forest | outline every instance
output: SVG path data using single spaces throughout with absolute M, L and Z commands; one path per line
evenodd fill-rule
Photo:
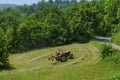
M 80 0 L 82 1 L 78 2 L 75 0 L 70 1 L 68 0 L 63 0 L 65 1 L 60 0 L 56 0 L 54 1 L 50 0 L 48 2 L 42 1 L 41 1 L 36 4 L 31 5 L 27 5 L 25 4 L 20 6 L 16 6 L 16 8 L 10 8 L 4 9 L 0 11 L 0 65 L 4 67 L 9 64 L 9 59 L 8 61 L 9 54 L 15 54 L 19 52 L 23 52 L 31 50 L 43 48 L 47 47 L 51 47 L 63 45 L 68 44 L 75 42 L 82 43 L 86 43 L 93 39 L 95 35 L 96 36 L 112 37 L 112 38 L 111 42 L 115 43 L 119 45 L 120 45 L 120 4 L 120 0 L 93 0 L 89 1 L 85 0 Z
M 12 4 L 0 4 L 0 10 L 2 10 L 10 7 L 13 8 L 14 8 L 18 5 Z

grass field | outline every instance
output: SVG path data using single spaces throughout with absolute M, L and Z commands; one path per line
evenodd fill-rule
M 100 52 L 98 48 L 99 46 L 99 44 L 95 42 L 91 42 L 83 44 L 75 43 L 68 45 L 61 46 L 49 48 L 42 49 L 30 51 L 29 52 L 21 53 L 10 55 L 10 62 L 14 69 L 10 70 L 4 70 L 0 71 L 0 80 L 100 80 L 101 78 L 106 76 L 118 70 L 113 68 L 115 67 L 113 66 L 109 63 L 107 63 L 105 64 L 100 61 Z M 75 59 L 68 60 L 68 61 L 63 63 L 55 61 L 52 61 L 54 62 L 48 60 L 48 56 L 56 51 L 57 49 L 70 50 L 72 51 L 75 57 Z

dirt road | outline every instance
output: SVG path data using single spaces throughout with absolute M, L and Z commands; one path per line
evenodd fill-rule
M 100 43 L 110 45 L 108 44 L 112 45 L 112 48 L 120 50 L 120 46 L 116 44 L 110 42 L 111 38 L 112 37 L 96 37 L 95 40 Z

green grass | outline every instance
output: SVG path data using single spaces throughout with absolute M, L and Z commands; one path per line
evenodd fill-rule
M 25 53 L 21 53 L 10 55 L 10 61 L 11 65 L 16 69 L 10 70 L 6 70 L 0 71 L 0 80 L 99 80 L 103 77 L 107 76 L 113 72 L 117 71 L 117 70 L 114 66 L 109 63 L 103 64 L 101 61 L 99 48 L 97 48 L 101 46 L 98 43 L 94 42 L 88 42 L 90 43 L 82 44 L 75 43 L 73 44 L 67 45 L 55 47 L 42 49 L 38 50 L 30 51 Z M 73 53 L 75 57 L 75 59 L 68 60 L 68 61 L 63 63 L 55 61 L 49 61 L 47 56 L 55 52 L 58 49 L 71 50 Z M 82 59 L 80 58 L 83 57 Z
M 112 36 L 111 42 L 115 43 L 116 44 L 120 45 L 120 31 L 116 33 Z
M 108 76 L 101 79 L 102 80 L 120 80 L 120 71 L 116 72 L 115 72 Z

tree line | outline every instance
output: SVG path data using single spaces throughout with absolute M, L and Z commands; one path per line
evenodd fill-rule
M 120 23 L 120 7 L 119 5 L 120 1 L 118 0 L 93 0 L 89 1 L 85 0 L 81 0 L 79 3 L 74 1 L 70 3 L 69 0 L 65 0 L 66 2 L 58 3 L 50 2 L 53 0 L 49 0 L 49 2 L 40 2 L 37 4 L 29 5 L 31 6 L 26 5 L 20 6 L 15 9 L 10 8 L 0 11 L 0 41 L 1 45 L 0 50 L 0 65 L 5 65 L 8 61 L 8 60 L 9 53 L 14 53 L 26 51 L 39 48 L 69 44 L 75 42 L 84 43 L 90 41 L 95 35 L 104 36 L 111 36 L 115 33 L 117 33 L 120 29 L 119 25 Z M 68 1 L 70 4 L 68 6 Z M 67 7 L 66 4 L 64 3 L 67 3 Z

